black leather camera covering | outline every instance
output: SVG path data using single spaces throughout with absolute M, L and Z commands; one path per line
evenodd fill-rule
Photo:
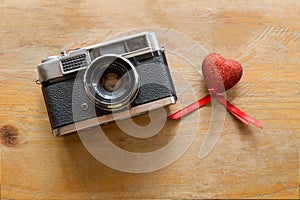
M 103 115 L 109 114 L 110 112 L 101 110 L 97 108 L 95 113 L 95 107 L 91 100 L 85 94 L 83 82 L 81 77 L 83 73 L 79 71 L 75 84 L 75 78 L 73 78 L 43 86 L 42 89 L 51 125 L 53 129 L 56 129 L 73 123 L 77 121 L 81 121 Z M 142 61 L 138 61 L 136 66 L 140 79 L 140 87 L 137 96 L 131 106 L 136 106 L 172 96 L 176 97 L 176 94 L 167 63 L 164 53 L 163 54 L 147 60 Z M 81 106 L 84 102 L 88 105 L 88 109 L 84 111 Z

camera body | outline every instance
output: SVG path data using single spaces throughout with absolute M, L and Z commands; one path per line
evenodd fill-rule
M 175 103 L 177 98 L 167 62 L 164 49 L 160 47 L 155 33 L 151 32 L 144 32 L 104 42 L 94 45 L 74 50 L 68 53 L 64 52 L 59 56 L 52 56 L 45 59 L 38 66 L 39 82 L 42 86 L 42 90 L 48 113 L 52 129 L 55 136 L 59 136 L 97 125 L 137 115 L 153 109 L 153 105 L 157 104 L 164 106 Z

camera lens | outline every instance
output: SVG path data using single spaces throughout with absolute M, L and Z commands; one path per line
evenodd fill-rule
M 108 54 L 95 59 L 88 67 L 84 75 L 84 82 L 85 90 L 87 95 L 95 104 L 98 107 L 105 110 L 117 110 L 129 105 L 132 102 L 138 91 L 139 78 L 136 70 L 133 64 L 127 59 L 121 56 L 113 54 Z

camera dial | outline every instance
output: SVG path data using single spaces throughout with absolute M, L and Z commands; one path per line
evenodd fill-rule
M 50 56 L 47 58 L 42 60 L 41 63 L 45 63 L 50 61 L 57 60 L 61 57 L 59 56 Z
M 139 77 L 137 71 L 135 67 L 128 59 L 116 54 L 106 54 L 95 59 L 88 67 L 85 72 L 84 77 L 84 83 L 85 91 L 87 95 L 95 104 L 95 105 L 101 109 L 110 111 L 114 110 L 118 110 L 130 105 L 130 104 L 134 99 L 138 91 L 139 85 Z

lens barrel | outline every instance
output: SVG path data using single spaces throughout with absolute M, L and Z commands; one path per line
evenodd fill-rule
M 87 95 L 95 104 L 95 105 L 101 109 L 110 111 L 114 110 L 118 110 L 130 105 L 134 99 L 138 91 L 139 85 L 139 77 L 135 67 L 128 59 L 119 55 L 113 54 L 106 54 L 95 59 L 88 67 L 85 72 L 84 77 L 84 83 L 85 91 Z

